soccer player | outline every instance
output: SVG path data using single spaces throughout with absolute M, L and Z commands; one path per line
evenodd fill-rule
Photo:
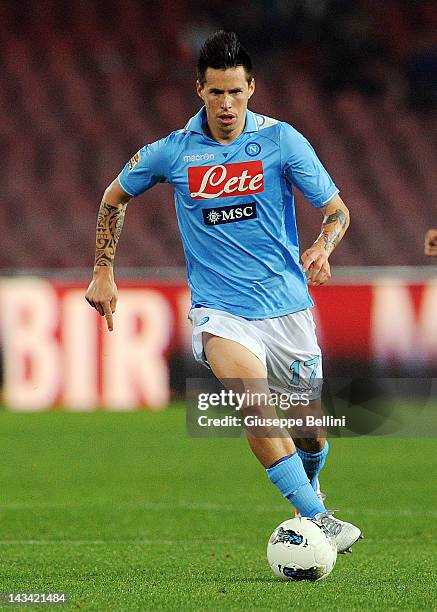
M 118 292 L 113 275 L 114 255 L 121 231 L 128 201 L 161 182 L 171 183 L 174 187 L 176 212 L 183 243 L 192 304 L 189 317 L 193 325 L 193 351 L 197 360 L 208 366 L 225 387 L 265 397 L 272 391 L 289 393 L 295 388 L 306 388 L 310 395 L 310 412 L 320 412 L 320 387 L 315 391 L 311 383 L 322 378 L 321 352 L 317 342 L 307 284 L 322 285 L 330 278 L 329 257 L 342 238 L 349 224 L 349 213 L 335 185 L 307 140 L 289 124 L 249 111 L 247 105 L 255 90 L 255 81 L 250 57 L 240 44 L 236 34 L 219 31 L 203 44 L 198 61 L 197 93 L 204 105 L 185 127 L 139 150 L 104 192 L 98 216 L 94 273 L 85 298 L 107 320 L 108 330 L 112 330 Z M 286 430 L 262 430 L 264 434 L 247 429 L 246 434 L 252 451 L 266 470 L 268 478 L 301 514 L 318 522 L 335 541 L 339 552 L 348 551 L 361 534 L 358 528 L 335 517 L 325 508 L 318 486 L 318 475 L 326 460 L 328 444 L 323 433 L 314 431 L 311 437 L 299 436 L 294 441 Z M 293 185 L 302 191 L 313 207 L 320 209 L 324 215 L 320 235 L 300 258 L 292 189 Z M 250 410 L 264 417 L 276 417 L 275 408 L 261 401 Z
M 426 233 L 425 238 L 425 242 L 424 251 L 425 255 L 430 256 L 437 256 L 437 229 L 429 229 Z

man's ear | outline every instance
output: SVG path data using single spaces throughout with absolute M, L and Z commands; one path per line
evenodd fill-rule
M 197 80 L 196 83 L 196 91 L 198 96 L 203 99 L 203 86 L 199 80 Z
M 249 97 L 248 95 L 249 99 L 253 94 L 255 90 L 255 80 L 256 79 L 252 78 L 251 83 L 249 85 Z

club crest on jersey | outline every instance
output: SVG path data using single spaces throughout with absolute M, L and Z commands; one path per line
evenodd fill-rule
M 188 179 L 191 199 L 210 199 L 224 197 L 246 196 L 264 191 L 264 178 L 262 160 L 250 161 L 210 166 L 196 166 L 188 168 Z
M 254 157 L 260 154 L 261 150 L 261 146 L 256 142 L 250 142 L 245 146 L 245 150 L 246 154 L 252 157 Z
M 138 151 L 128 162 L 128 166 L 131 171 L 139 162 L 141 157 L 140 151 Z
M 202 212 L 205 225 L 218 225 L 257 218 L 256 202 L 248 202 L 241 205 L 235 205 L 220 207 L 209 209 L 202 209 Z

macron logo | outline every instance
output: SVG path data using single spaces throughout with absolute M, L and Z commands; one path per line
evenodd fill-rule
M 210 199 L 222 197 L 227 197 L 248 195 L 264 191 L 264 178 L 262 160 L 211 166 L 196 166 L 188 168 L 188 179 L 191 199 Z
M 185 155 L 182 160 L 186 163 L 198 161 L 214 161 L 215 159 L 215 154 L 206 153 L 202 154 Z

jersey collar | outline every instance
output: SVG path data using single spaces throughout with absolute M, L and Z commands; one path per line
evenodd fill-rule
M 204 134 L 204 130 L 203 127 L 207 120 L 205 107 L 203 106 L 196 115 L 190 118 L 184 129 L 185 131 L 198 133 L 200 134 Z M 257 120 L 257 115 L 248 109 L 246 112 L 246 120 L 245 127 L 243 132 L 253 132 L 258 131 L 259 128 Z

